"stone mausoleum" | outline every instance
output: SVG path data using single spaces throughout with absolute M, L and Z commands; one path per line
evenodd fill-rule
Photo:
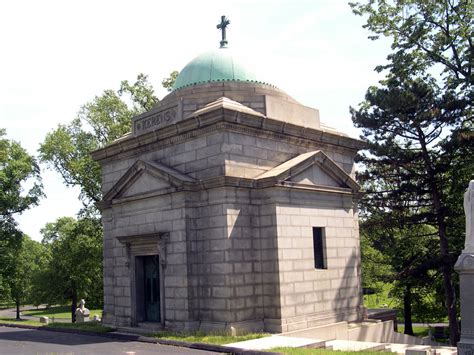
M 212 330 L 263 330 L 271 332 L 284 332 L 342 321 L 356 321 L 363 317 L 357 203 L 358 184 L 354 181 L 354 157 L 364 143 L 320 124 L 319 110 L 302 105 L 276 86 L 258 81 L 258 77 L 239 62 L 227 44 L 224 30 L 221 47 L 196 57 L 181 70 L 172 92 L 150 111 L 133 118 L 132 132 L 91 154 L 102 167 L 103 200 L 101 204 L 104 232 L 104 323 L 119 326 L 161 325 L 169 328 Z

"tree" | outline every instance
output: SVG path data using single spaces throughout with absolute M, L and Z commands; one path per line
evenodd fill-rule
M 438 240 L 438 251 L 433 258 L 438 261 L 438 267 L 441 271 L 445 293 L 445 303 L 450 324 L 451 343 L 455 345 L 459 338 L 455 291 L 453 280 L 453 266 L 460 249 L 462 234 L 452 233 L 456 230 L 448 225 L 449 221 L 455 219 L 460 207 L 450 205 L 448 196 L 453 187 L 450 175 L 455 167 L 452 163 L 461 160 L 472 170 L 474 166 L 472 141 L 458 140 L 459 134 L 464 131 L 470 105 L 467 101 L 459 98 L 453 90 L 442 91 L 433 78 L 425 74 L 416 78 L 391 76 L 386 79 L 383 87 L 373 87 L 368 90 L 365 101 L 358 110 L 351 108 L 352 119 L 356 127 L 362 128 L 363 138 L 368 141 L 369 149 L 361 158 L 365 165 L 365 170 L 360 176 L 367 189 L 366 203 L 381 213 L 385 212 L 386 218 L 403 220 L 403 228 L 421 224 L 430 225 L 436 228 Z M 457 181 L 465 186 L 471 176 L 461 176 Z
M 41 161 L 48 163 L 53 168 L 60 173 L 67 186 L 78 186 L 81 190 L 80 196 L 86 211 L 98 215 L 94 204 L 101 200 L 101 177 L 99 165 L 91 159 L 90 152 L 102 147 L 130 131 L 132 117 L 150 109 L 160 101 L 154 96 L 154 90 L 147 80 L 146 75 L 140 74 L 135 83 L 131 84 L 127 81 L 123 81 L 118 91 L 106 90 L 99 96 L 82 106 L 77 117 L 68 125 L 59 125 L 57 129 L 47 135 L 39 149 Z
M 68 217 L 58 218 L 55 223 L 49 223 L 42 229 L 43 239 L 43 244 L 49 248 L 50 258 L 45 268 L 37 278 L 35 284 L 35 289 L 38 295 L 44 299 L 40 301 L 50 304 L 71 301 L 71 313 L 72 321 L 75 322 L 75 312 L 79 298 L 87 299 L 89 304 L 96 306 L 100 306 L 102 302 L 102 231 L 100 220 L 92 218 L 83 218 L 78 220 Z
M 437 1 L 409 0 L 390 2 L 383 0 L 367 0 L 367 3 L 350 3 L 356 15 L 367 15 L 367 23 L 363 26 L 372 32 L 371 39 L 376 39 L 383 35 L 392 39 L 392 52 L 388 57 L 388 64 L 376 67 L 378 71 L 389 70 L 384 89 L 371 88 L 366 96 L 367 101 L 358 114 L 353 110 L 353 121 L 366 129 L 363 136 L 370 137 L 373 130 L 372 143 L 379 138 L 385 143 L 371 149 L 374 155 L 378 155 L 381 161 L 385 160 L 385 176 L 381 173 L 378 178 L 385 179 L 396 173 L 414 180 L 392 191 L 385 191 L 387 198 L 397 198 L 396 191 L 401 191 L 400 196 L 417 203 L 409 208 L 416 211 L 411 219 L 425 220 L 437 227 L 439 239 L 439 255 L 442 265 L 446 303 L 450 325 L 451 344 L 455 344 L 460 337 L 456 315 L 455 292 L 452 277 L 452 261 L 460 243 L 459 215 L 455 214 L 457 197 L 451 198 L 451 192 L 459 192 L 461 182 L 466 183 L 465 170 L 456 171 L 456 166 L 467 164 L 472 169 L 470 156 L 461 154 L 472 154 L 472 103 L 474 99 L 472 66 L 474 57 L 471 26 L 474 13 L 474 4 L 469 0 L 443 0 Z M 440 70 L 443 81 L 442 91 L 431 77 L 424 89 L 420 80 L 429 72 L 433 73 Z M 397 163 L 398 170 L 392 169 L 390 174 L 389 156 L 399 154 L 401 150 L 405 151 L 403 160 L 392 157 Z M 419 108 L 413 100 L 405 101 L 411 96 L 415 100 L 420 100 Z M 426 87 L 436 87 L 434 96 Z M 443 105 L 427 104 L 430 100 Z M 366 154 L 363 161 L 372 162 Z M 394 119 L 391 126 L 386 119 Z M 397 120 L 397 115 L 406 119 Z M 420 116 L 414 118 L 414 112 Z M 418 174 L 415 168 L 418 164 Z
M 39 167 L 35 159 L 26 152 L 19 143 L 5 139 L 4 137 L 6 133 L 4 129 L 0 129 L 0 223 L 4 223 L 8 220 L 12 219 L 14 214 L 19 214 L 33 206 L 38 204 L 39 200 L 42 196 L 42 186 Z M 28 181 L 32 183 L 30 189 L 26 192 L 22 185 Z
M 172 72 L 171 72 L 169 77 L 163 79 L 162 82 L 162 86 L 169 92 L 171 92 L 173 90 L 174 84 L 179 74 L 179 72 L 178 71 L 174 71 Z
M 367 3 L 349 3 L 354 13 L 358 15 L 368 15 L 367 22 L 364 26 L 373 33 L 369 38 L 375 40 L 381 35 L 392 38 L 392 54 L 388 57 L 390 61 L 388 65 L 378 67 L 379 71 L 387 67 L 392 71 L 403 71 L 407 73 L 428 69 L 437 64 L 441 65 L 447 89 L 453 89 L 460 88 L 472 101 L 473 97 L 472 88 L 474 81 L 474 74 L 472 70 L 474 63 L 474 51 L 472 37 L 472 27 L 474 12 L 474 3 L 470 0 L 439 0 L 435 1 L 413 0 L 407 0 L 390 2 L 383 0 L 368 0 Z
M 80 197 L 84 206 L 79 220 L 63 218 L 47 225 L 43 230 L 43 243 L 49 248 L 50 260 L 46 269 L 35 276 L 35 303 L 56 303 L 71 302 L 72 319 L 75 319 L 75 311 L 79 297 L 87 297 L 88 304 L 100 306 L 102 299 L 102 228 L 96 203 L 102 200 L 100 166 L 91 159 L 90 152 L 100 148 L 130 132 L 132 117 L 149 110 L 158 105 L 159 101 L 145 75 L 140 74 L 135 82 L 122 81 L 119 90 L 107 90 L 89 102 L 82 106 L 76 118 L 69 124 L 59 125 L 57 129 L 47 135 L 39 150 L 41 160 L 60 173 L 67 186 L 78 186 L 81 190 Z
M 412 320 L 414 314 L 419 319 L 430 321 L 444 317 L 445 313 L 441 311 L 443 302 L 435 303 L 438 299 L 432 286 L 438 284 L 440 274 L 435 270 L 439 263 L 432 255 L 432 251 L 437 247 L 436 230 L 428 225 L 416 224 L 404 227 L 405 220 L 397 218 L 396 206 L 390 206 L 379 210 L 365 197 L 362 202 L 362 209 L 365 214 L 361 226 L 362 275 L 366 287 L 375 285 L 388 283 L 392 285 L 390 293 L 392 297 L 398 300 L 398 304 L 403 311 L 404 329 L 405 334 L 413 335 Z M 366 213 L 370 209 L 370 214 Z
M 5 129 L 0 129 L 0 298 L 7 298 L 10 292 L 8 277 L 13 272 L 15 259 L 17 254 L 21 247 L 22 239 L 22 234 L 18 229 L 14 217 L 16 214 L 20 214 L 33 206 L 37 205 L 40 199 L 43 195 L 39 167 L 34 158 L 27 153 L 19 143 L 4 138 L 5 134 Z M 30 189 L 25 189 L 24 185 L 28 183 Z
M 38 272 L 43 263 L 44 257 L 44 247 L 39 243 L 30 239 L 27 235 L 23 235 L 20 249 L 16 251 L 11 267 L 11 271 L 7 277 L 6 277 L 11 299 L 15 302 L 16 308 L 16 319 L 20 321 L 20 306 L 31 298 L 32 284 L 33 275 Z

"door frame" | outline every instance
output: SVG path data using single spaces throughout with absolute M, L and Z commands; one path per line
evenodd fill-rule
M 169 232 L 160 232 L 151 234 L 128 236 L 120 236 L 116 238 L 125 245 L 128 260 L 127 264 L 129 272 L 130 286 L 131 314 L 130 314 L 132 326 L 137 326 L 139 322 L 137 318 L 137 313 L 136 262 L 137 257 L 158 255 L 159 259 L 159 266 L 158 270 L 159 274 L 160 302 L 160 322 L 156 322 L 164 326 L 166 318 L 165 296 L 166 292 L 165 285 L 166 255 L 166 247 L 169 240 Z

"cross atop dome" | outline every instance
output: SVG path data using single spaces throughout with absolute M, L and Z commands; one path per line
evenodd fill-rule
M 226 39 L 226 27 L 230 24 L 230 20 L 223 15 L 222 14 L 220 24 L 217 25 L 217 29 L 220 29 L 222 33 L 222 39 L 220 42 L 220 48 L 224 48 L 227 47 L 228 42 Z

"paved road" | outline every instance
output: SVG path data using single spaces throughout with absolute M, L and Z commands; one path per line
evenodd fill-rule
M 0 309 L 0 317 L 4 317 L 15 318 L 16 316 L 16 309 L 14 308 L 10 308 L 6 309 Z M 39 321 L 40 317 L 36 316 L 22 315 L 21 318 L 23 319 L 30 320 L 28 319 Z M 26 305 L 28 306 L 21 306 L 20 311 L 23 312 L 27 310 L 37 310 L 37 307 Z M 55 322 L 67 323 L 71 322 L 70 318 L 68 319 L 59 318 L 55 318 Z M 44 306 L 40 306 L 39 310 L 44 309 Z
M 9 308 L 5 309 L 0 309 L 0 317 L 6 317 L 15 318 L 16 316 L 16 309 L 14 308 Z M 21 313 L 22 312 L 26 310 L 36 310 L 36 307 L 30 306 L 21 306 L 20 309 Z
M 0 355 L 35 354 L 62 354 L 66 355 L 91 354 L 99 354 L 103 355 L 114 354 L 141 355 L 154 354 L 193 354 L 202 355 L 209 354 L 216 355 L 217 353 L 190 349 L 178 347 L 128 341 L 124 341 L 97 336 L 73 334 L 39 330 L 35 330 L 5 327 L 0 326 Z

